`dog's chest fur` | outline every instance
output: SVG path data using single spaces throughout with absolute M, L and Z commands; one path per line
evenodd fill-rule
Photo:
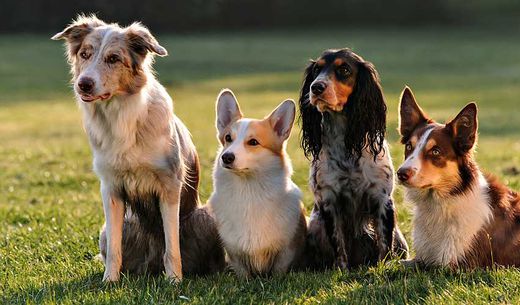
M 373 213 L 373 209 L 380 208 L 380 202 L 387 202 L 391 197 L 393 186 L 393 168 L 388 148 L 385 141 L 384 151 L 374 160 L 368 150 L 364 150 L 359 160 L 345 159 L 345 145 L 337 139 L 343 139 L 343 130 L 349 127 L 346 118 L 340 115 L 324 114 L 322 141 L 322 148 L 319 155 L 319 159 L 313 160 L 310 175 L 311 175 L 310 184 L 316 199 L 325 210 L 341 210 L 341 214 L 346 216 L 350 219 L 353 214 L 359 216 Z
M 407 190 L 406 195 L 408 199 L 416 204 L 413 221 L 414 226 L 413 237 L 417 259 L 427 264 L 447 266 L 454 266 L 465 261 L 467 255 L 472 249 L 479 233 L 494 216 L 490 205 L 489 188 L 486 180 L 481 174 L 474 186 L 464 194 L 455 196 L 449 199 L 439 198 L 432 194 L 414 190 Z
M 214 192 L 209 201 L 218 224 L 220 236 L 230 256 L 239 257 L 242 262 L 247 262 L 252 272 L 268 272 L 273 266 L 277 254 L 291 243 L 297 231 L 301 214 L 301 195 L 300 191 L 283 171 L 269 175 L 265 175 L 258 177 L 240 177 L 223 169 L 216 164 Z
M 104 104 L 83 105 L 86 128 L 94 154 L 94 169 L 99 176 L 108 181 L 112 180 L 129 182 L 134 180 L 149 181 L 154 179 L 154 171 L 170 171 L 178 166 L 180 162 L 178 140 L 174 138 L 175 121 L 171 101 L 165 101 L 167 95 L 161 85 L 152 83 L 147 90 L 143 89 L 142 93 L 126 98 L 116 99 Z M 129 189 L 135 189 L 136 185 L 129 185 Z M 149 189 L 145 185 L 143 189 Z
M 157 81 L 151 80 L 149 84 L 140 93 L 127 97 L 116 97 L 106 103 L 88 104 L 80 104 L 83 109 L 85 126 L 93 152 L 93 159 L 94 170 L 100 178 L 102 183 L 110 189 L 113 194 L 118 196 L 137 214 L 144 227 L 153 230 L 161 230 L 161 220 L 159 208 L 159 199 L 169 192 L 173 181 L 183 181 L 183 165 L 179 146 L 178 129 L 172 107 L 172 103 L 163 87 Z

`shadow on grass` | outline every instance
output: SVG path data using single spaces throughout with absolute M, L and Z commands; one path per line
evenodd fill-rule
M 188 278 L 179 285 L 174 285 L 162 277 L 140 276 L 124 276 L 119 283 L 107 285 L 101 282 L 102 273 L 93 274 L 77 278 L 67 282 L 34 286 L 16 291 L 7 292 L 2 301 L 3 304 L 10 304 L 54 302 L 59 303 L 136 304 L 190 303 L 203 304 L 230 304 L 301 303 L 384 304 L 425 303 L 428 299 L 448 293 L 456 286 L 494 285 L 495 279 L 491 273 L 483 271 L 465 273 L 461 272 L 437 271 L 422 272 L 406 271 L 394 269 L 390 270 L 380 267 L 350 272 L 333 271 L 323 272 L 299 272 L 271 278 L 257 278 L 247 281 L 238 279 L 230 274 L 222 274 L 201 278 Z

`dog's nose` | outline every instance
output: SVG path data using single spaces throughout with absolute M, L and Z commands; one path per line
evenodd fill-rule
M 316 82 L 311 85 L 311 89 L 312 93 L 317 95 L 322 94 L 325 90 L 327 86 L 324 82 L 318 81 L 320 82 Z
M 90 93 L 93 91 L 94 85 L 94 81 L 92 78 L 84 77 L 82 78 L 81 78 L 78 84 L 78 86 L 81 90 L 82 92 L 86 93 Z
M 397 171 L 397 175 L 398 179 L 402 182 L 405 182 L 409 180 L 414 174 L 414 170 L 410 168 L 401 168 Z
M 232 153 L 226 152 L 228 153 L 224 153 L 221 158 L 224 164 L 229 165 L 233 163 L 235 159 L 235 155 Z

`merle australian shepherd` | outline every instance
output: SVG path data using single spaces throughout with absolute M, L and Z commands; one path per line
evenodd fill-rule
M 84 123 L 94 158 L 94 170 L 100 178 L 101 192 L 105 215 L 105 224 L 100 237 L 100 249 L 105 266 L 104 281 L 117 281 L 120 277 L 120 271 L 157 273 L 164 270 L 169 278 L 180 281 L 184 273 L 189 274 L 209 273 L 224 268 L 224 255 L 213 218 L 200 207 L 198 194 L 199 170 L 198 156 L 187 128 L 174 114 L 172 101 L 165 89 L 155 77 L 152 69 L 153 55 L 166 56 L 167 52 L 144 26 L 138 23 L 123 28 L 116 24 L 108 24 L 94 17 L 81 16 L 52 39 L 65 39 L 67 48 L 67 55 L 71 68 L 74 92 L 79 106 L 83 113 Z
M 477 106 L 472 102 L 464 107 L 454 119 L 445 124 L 438 123 L 429 118 L 418 105 L 410 89 L 406 87 L 402 94 L 400 108 L 400 125 L 401 141 L 405 146 L 405 160 L 397 174 L 400 181 L 406 188 L 406 197 L 415 205 L 413 238 L 416 257 L 410 261 L 406 261 L 405 265 L 420 266 L 442 266 L 457 268 L 489 267 L 495 265 L 520 266 L 520 196 L 502 184 L 493 176 L 483 174 L 478 167 L 473 154 L 477 139 Z
M 393 177 L 393 169 L 389 149 L 385 140 L 387 110 L 377 72 L 372 64 L 348 49 L 326 50 L 317 60 L 311 62 L 306 70 L 299 100 L 302 129 L 302 146 L 307 157 L 312 157 L 310 176 L 310 185 L 315 197 L 315 203 L 310 219 L 308 241 L 309 268 L 326 268 L 335 266 L 341 268 L 353 267 L 364 264 L 373 264 L 391 254 L 407 257 L 408 247 L 396 223 L 396 212 L 392 196 L 394 184 Z

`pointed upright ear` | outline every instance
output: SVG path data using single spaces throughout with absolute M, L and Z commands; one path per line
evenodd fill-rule
M 243 116 L 236 98 L 232 91 L 229 89 L 223 89 L 219 94 L 217 99 L 216 108 L 217 117 L 216 121 L 216 125 L 220 138 L 225 130 L 231 123 L 235 122 L 243 117 Z
M 129 48 L 135 53 L 139 55 L 144 57 L 150 52 L 156 54 L 160 56 L 165 56 L 169 54 L 166 49 L 160 45 L 156 39 L 150 32 L 146 27 L 139 23 L 134 23 L 125 29 L 126 33 L 127 41 Z
M 295 102 L 289 99 L 281 103 L 267 118 L 268 121 L 278 137 L 283 141 L 287 140 L 289 138 L 292 128 L 294 122 L 296 109 Z
M 475 103 L 471 103 L 466 105 L 452 121 L 446 124 L 446 128 L 449 128 L 453 136 L 454 140 L 454 145 L 455 151 L 459 154 L 464 154 L 471 150 L 474 146 L 476 141 L 477 136 L 478 124 L 477 114 L 478 110 Z
M 429 120 L 421 108 L 417 103 L 411 89 L 407 85 L 403 90 L 401 94 L 400 100 L 399 129 L 401 137 L 402 135 L 401 142 L 407 142 L 407 140 L 411 135 L 414 130 L 420 125 L 428 122 Z
M 101 26 L 106 25 L 103 21 L 99 20 L 95 15 L 87 16 L 83 15 L 79 15 L 73 22 L 62 31 L 54 35 L 51 39 L 54 40 L 59 40 L 64 39 L 67 43 L 67 55 L 70 62 L 74 57 L 77 53 L 85 37 L 95 28 Z

